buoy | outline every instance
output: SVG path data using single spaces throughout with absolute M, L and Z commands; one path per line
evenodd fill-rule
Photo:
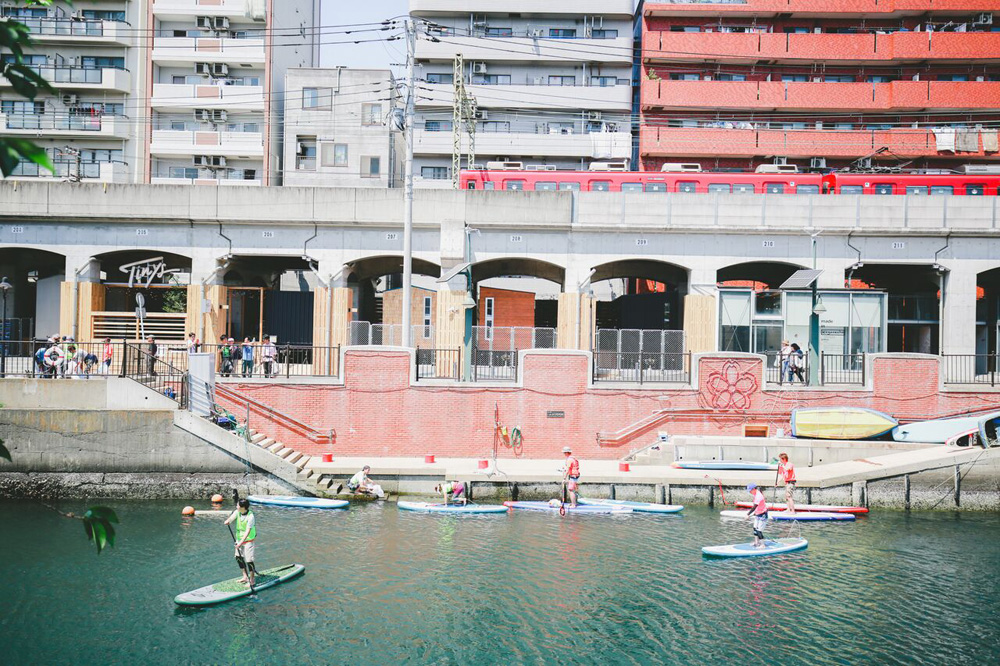
M 221 494 L 214 494 L 211 498 L 211 502 L 214 503 L 221 503 L 225 500 Z
M 436 463 L 435 462 L 435 455 L 433 454 L 426 454 L 425 457 L 425 463 L 430 464 Z
M 185 506 L 182 510 L 182 515 L 187 516 L 191 516 L 195 515 L 195 511 L 194 507 L 190 506 Z
M 478 461 L 478 469 L 488 469 L 489 465 L 489 461 L 484 459 L 482 459 Z
M 630 470 L 630 464 L 627 462 L 620 462 L 619 465 L 619 471 L 622 472 L 629 472 Z

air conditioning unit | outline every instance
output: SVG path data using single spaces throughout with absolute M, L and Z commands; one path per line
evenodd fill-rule
M 776 164 L 764 164 L 759 166 L 755 169 L 755 173 L 774 174 L 790 174 L 799 173 L 798 165 Z
M 524 166 L 522 162 L 502 161 L 488 161 L 486 164 L 486 170 L 523 170 Z
M 213 28 L 216 30 L 228 30 L 230 27 L 230 22 L 228 17 L 218 16 L 213 18 Z
M 603 113 L 600 111 L 587 111 L 587 119 L 593 121 L 600 121 L 603 117 Z
M 228 115 L 227 110 L 216 109 L 211 111 L 211 115 L 209 119 L 214 123 L 223 123 L 227 121 Z
M 212 29 L 213 21 L 213 17 L 204 16 L 200 16 L 196 18 L 196 24 L 198 29 L 203 31 L 207 31 Z
M 478 62 L 473 64 L 473 73 L 478 74 L 485 74 L 487 71 L 487 67 L 485 63 Z
M 196 109 L 194 112 L 194 119 L 198 121 L 210 121 L 212 118 L 212 110 L 206 109 Z
M 628 171 L 628 163 L 624 161 L 621 162 L 594 162 L 590 163 L 589 168 L 590 171 Z
M 961 167 L 962 172 L 969 175 L 993 175 L 1000 174 L 1000 165 L 986 164 L 968 164 Z
M 987 13 L 982 13 L 976 17 L 973 23 L 979 25 L 993 25 L 993 14 Z
M 826 159 L 821 157 L 814 157 L 810 159 L 810 169 L 819 169 L 826 168 Z
M 209 63 L 195 63 L 195 70 L 196 74 L 203 75 L 210 75 L 212 70 L 212 65 Z
M 66 106 L 76 106 L 80 100 L 79 95 L 75 94 L 63 94 L 62 97 L 62 103 Z
M 211 66 L 211 74 L 214 76 L 224 76 L 228 75 L 229 71 L 228 65 L 224 63 L 213 63 Z
M 488 111 L 484 109 L 476 109 L 474 113 L 474 118 L 477 120 L 487 120 L 489 117 Z
M 663 164 L 661 167 L 661 172 L 702 172 L 702 167 L 700 163 L 677 163 L 669 162 Z

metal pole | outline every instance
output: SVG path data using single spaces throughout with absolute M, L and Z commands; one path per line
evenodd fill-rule
M 3 337 L 0 341 L 0 377 L 6 377 L 6 370 L 7 326 L 7 292 L 9 286 L 4 278 L 3 282 L 5 287 L 3 290 L 3 305 L 2 328 L 0 331 L 0 337 Z
M 405 132 L 406 146 L 404 180 L 404 220 L 403 253 L 402 346 L 409 347 L 411 343 L 411 333 L 412 247 L 413 178 L 413 150 L 414 136 L 413 132 L 415 95 L 415 44 L 416 38 L 415 25 L 409 18 L 406 22 L 407 46 L 407 81 L 408 87 L 405 114 Z
M 816 386 L 819 382 L 819 375 L 820 369 L 815 361 L 819 360 L 820 334 L 820 327 L 819 316 L 815 311 L 818 299 L 818 278 L 812 282 L 811 295 L 811 309 L 809 321 L 809 351 L 807 363 L 808 382 L 809 386 Z M 817 249 L 816 234 L 811 236 L 813 269 L 817 267 Z

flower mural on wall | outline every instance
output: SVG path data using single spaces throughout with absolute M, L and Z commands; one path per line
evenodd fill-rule
M 752 394 L 758 389 L 758 381 L 754 373 L 750 369 L 744 370 L 736 360 L 726 360 L 721 369 L 710 373 L 706 382 L 706 389 L 709 395 L 711 404 L 714 408 L 724 410 L 728 409 L 745 410 L 750 407 Z

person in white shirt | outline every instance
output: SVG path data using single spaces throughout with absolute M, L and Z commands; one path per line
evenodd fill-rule
M 353 493 L 371 494 L 381 499 L 386 496 L 380 485 L 374 483 L 368 476 L 371 467 L 366 465 L 363 469 L 351 477 L 347 485 L 348 490 Z M 342 489 L 338 486 L 338 493 Z

